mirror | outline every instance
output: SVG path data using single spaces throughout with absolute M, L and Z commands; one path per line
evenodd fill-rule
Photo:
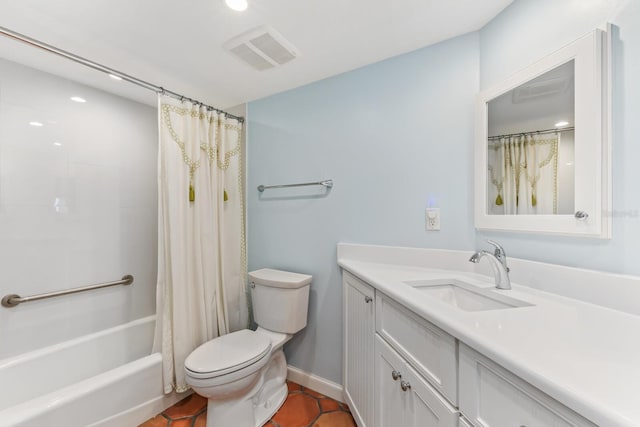
M 607 64 L 603 43 L 606 33 L 597 30 L 535 63 L 480 94 L 478 104 L 478 120 L 475 146 L 476 158 L 475 189 L 476 194 L 475 211 L 476 227 L 482 229 L 567 234 L 600 237 L 610 237 L 610 218 L 606 214 L 610 208 L 607 102 Z
M 511 215 L 574 214 L 574 132 L 575 117 L 574 100 L 575 88 L 574 77 L 575 61 L 571 60 L 493 99 L 488 102 L 488 125 L 487 152 L 488 188 L 487 213 L 493 215 Z

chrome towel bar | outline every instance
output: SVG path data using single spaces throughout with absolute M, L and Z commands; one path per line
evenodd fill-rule
M 323 186 L 329 189 L 333 187 L 333 181 L 330 179 L 316 182 L 299 183 L 295 184 L 273 185 L 259 185 L 257 188 L 259 192 L 262 192 L 266 189 L 283 188 L 294 187 L 307 186 L 311 186 L 318 185 Z
M 133 275 L 124 275 L 121 280 L 96 284 L 83 287 L 74 288 L 60 291 L 46 293 L 24 297 L 14 294 L 5 295 L 1 301 L 1 305 L 8 308 L 17 306 L 21 303 L 33 301 L 71 294 L 102 288 L 120 285 L 129 285 L 133 283 L 134 279 Z

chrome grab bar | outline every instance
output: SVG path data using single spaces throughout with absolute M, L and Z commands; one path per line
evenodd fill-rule
M 96 284 L 87 286 L 52 292 L 29 296 L 24 297 L 14 294 L 5 295 L 1 301 L 1 305 L 8 308 L 15 307 L 21 303 L 33 301 L 71 294 L 97 289 L 120 285 L 129 285 L 133 283 L 134 279 L 133 275 L 124 275 L 121 280 Z
M 257 188 L 259 192 L 263 192 L 266 189 L 282 188 L 295 187 L 305 186 L 320 185 L 325 187 L 329 189 L 333 187 L 333 182 L 330 178 L 329 180 L 325 180 L 316 182 L 312 182 L 292 184 L 276 185 L 259 185 Z

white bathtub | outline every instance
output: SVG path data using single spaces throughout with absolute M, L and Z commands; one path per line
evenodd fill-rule
M 159 353 L 150 354 L 152 344 L 155 316 L 151 316 L 116 327 L 0 361 L 0 427 L 50 427 L 67 426 L 134 427 L 187 395 L 163 395 L 161 363 L 162 359 Z

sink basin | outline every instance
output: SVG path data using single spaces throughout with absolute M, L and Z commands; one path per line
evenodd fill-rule
M 531 306 L 529 303 L 494 292 L 492 288 L 482 288 L 454 279 L 447 280 L 433 280 L 415 281 L 403 282 L 421 291 L 426 295 L 464 311 L 481 311 Z

